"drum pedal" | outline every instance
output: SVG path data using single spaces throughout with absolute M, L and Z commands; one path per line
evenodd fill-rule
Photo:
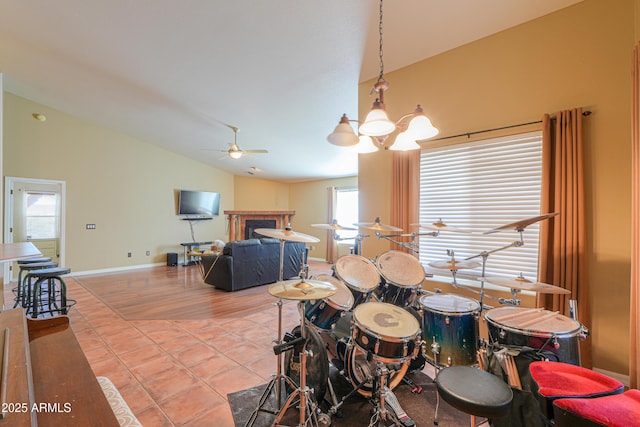
M 411 393 L 417 394 L 421 394 L 423 390 L 421 386 L 416 384 L 412 379 L 403 376 L 402 381 L 411 387 Z
M 389 406 L 393 410 L 397 417 L 404 427 L 414 427 L 415 423 L 406 413 L 402 408 L 394 393 L 390 390 L 386 390 L 386 396 L 385 401 Z

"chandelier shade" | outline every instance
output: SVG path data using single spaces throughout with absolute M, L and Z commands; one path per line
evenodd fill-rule
M 413 136 L 409 131 L 405 131 L 398 134 L 396 138 L 394 143 L 389 147 L 390 150 L 399 151 L 406 151 L 419 149 L 421 148 L 419 144 L 417 144 L 416 140 Z
M 439 133 L 439 130 L 433 126 L 430 120 L 423 114 L 419 114 L 414 117 L 409 123 L 407 130 L 408 133 L 412 136 L 414 140 L 422 140 L 431 138 L 435 136 Z
M 379 149 L 373 142 L 372 138 L 366 135 L 360 135 L 358 144 L 356 147 L 357 152 L 363 154 L 375 152 Z
M 346 114 L 344 114 L 335 129 L 327 138 L 328 142 L 334 145 L 339 146 L 346 147 L 353 146 L 359 143 L 359 140 L 352 127 Z

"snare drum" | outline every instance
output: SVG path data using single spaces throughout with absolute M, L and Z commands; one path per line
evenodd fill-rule
M 362 349 L 366 354 L 370 354 L 376 360 L 387 363 L 401 362 L 413 358 L 419 347 L 420 326 L 415 317 L 404 309 L 391 304 L 379 302 L 370 302 L 357 306 L 352 312 L 352 336 L 356 345 Z
M 423 329 L 422 336 L 425 343 L 425 356 L 439 366 L 446 366 L 459 365 L 468 366 L 476 364 L 479 335 L 478 320 L 478 315 L 480 311 L 480 305 L 476 300 L 453 294 L 434 294 L 420 297 L 420 305 L 423 310 Z
M 313 326 L 322 331 L 327 331 L 332 329 L 337 321 L 343 313 L 351 309 L 353 304 L 353 298 L 349 289 L 339 280 L 332 276 L 322 274 L 314 277 L 316 280 L 330 283 L 337 288 L 336 293 L 322 300 L 311 300 L 305 301 L 305 316 Z
M 413 305 L 415 301 L 418 289 L 425 277 L 425 272 L 423 267 L 417 258 L 407 253 L 398 251 L 391 250 L 384 253 L 377 258 L 377 267 L 380 274 L 383 279 L 375 292 L 376 298 L 380 301 L 390 303 L 402 307 Z
M 357 306 L 362 303 L 368 301 L 371 294 L 376 288 L 380 281 L 380 277 L 374 264 L 364 257 L 357 255 L 344 255 L 336 260 L 334 268 L 336 276 L 344 282 L 352 292 L 354 299 L 353 307 Z
M 507 306 L 492 309 L 484 314 L 488 324 L 489 338 L 491 342 L 506 345 L 525 346 L 539 350 L 541 354 L 547 353 L 547 357 L 555 358 L 559 361 L 580 366 L 579 338 L 583 330 L 582 325 L 577 321 L 566 316 L 540 308 L 531 308 Z

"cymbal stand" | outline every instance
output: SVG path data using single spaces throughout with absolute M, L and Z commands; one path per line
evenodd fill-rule
M 276 395 L 276 407 L 281 408 L 281 393 L 282 381 L 288 382 L 292 387 L 296 386 L 294 382 L 282 373 L 282 351 L 276 351 L 277 366 L 276 373 L 272 377 L 260 399 L 257 407 L 252 413 L 244 427 L 249 427 L 253 425 L 259 412 L 267 412 L 275 415 L 275 412 L 263 409 L 274 387 Z M 277 338 L 273 339 L 274 348 L 283 344 L 282 335 L 282 308 L 283 302 L 280 297 L 275 304 L 278 309 L 278 321 Z M 283 281 L 284 240 L 280 238 L 280 254 L 279 277 L 279 281 Z
M 411 254 L 414 255 L 419 252 L 419 247 L 417 242 L 415 241 L 417 236 L 431 236 L 436 237 L 439 235 L 439 231 L 437 231 L 426 233 L 415 233 L 393 234 L 383 235 L 378 231 L 375 232 L 376 236 L 378 239 L 382 238 L 388 240 L 393 243 L 403 248 L 411 250 Z M 406 242 L 399 241 L 392 239 L 395 237 L 411 237 L 411 242 Z
M 300 384 L 289 396 L 283 407 L 280 410 L 274 422 L 273 426 L 281 425 L 279 424 L 286 412 L 298 396 L 299 398 L 299 427 L 305 426 L 309 424 L 316 426 L 318 425 L 318 419 L 316 413 L 317 405 L 313 398 L 313 393 L 306 383 L 306 362 L 309 355 L 313 356 L 310 351 L 306 349 L 306 337 L 305 308 L 304 301 L 300 300 L 298 306 L 301 319 L 301 337 L 303 345 L 300 355 Z
M 508 245 L 488 251 L 484 251 L 476 255 L 464 259 L 469 260 L 479 257 L 482 257 L 482 271 L 480 281 L 481 281 L 479 302 L 481 311 L 484 309 L 483 299 L 484 295 L 484 287 L 486 270 L 486 266 L 489 255 L 501 251 L 514 247 L 520 247 L 524 246 L 524 241 L 523 237 L 524 227 L 517 230 L 520 236 L 520 240 L 515 241 Z M 512 300 L 504 300 L 500 302 L 509 303 L 513 305 L 519 305 L 521 301 L 517 299 L 517 293 L 515 289 L 512 289 Z M 454 279 L 454 285 L 455 283 L 455 277 Z

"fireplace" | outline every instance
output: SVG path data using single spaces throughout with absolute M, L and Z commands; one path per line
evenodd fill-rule
M 252 238 L 253 232 L 256 228 L 267 228 L 284 229 L 290 222 L 291 217 L 295 216 L 295 211 L 229 211 L 225 210 L 224 213 L 228 217 L 229 241 Z M 257 223 L 250 223 L 249 221 L 269 221 L 268 225 L 266 222 L 255 225 Z M 249 226 L 246 224 L 249 222 Z
M 249 239 L 265 237 L 260 234 L 256 233 L 254 230 L 261 228 L 267 228 L 272 229 L 276 228 L 277 221 L 273 219 L 246 219 L 244 225 L 244 231 L 245 229 L 244 239 Z

